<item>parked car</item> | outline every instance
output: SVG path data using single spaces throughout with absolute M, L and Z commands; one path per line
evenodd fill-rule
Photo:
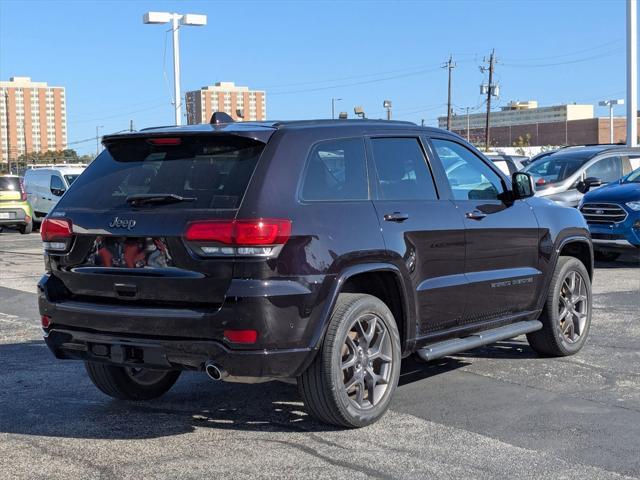
M 546 150 L 548 151 L 543 151 L 534 156 L 530 158 L 527 164 L 527 165 L 547 157 L 552 154 L 556 152 L 558 150 Z
M 388 407 L 399 380 L 401 358 L 415 353 L 426 361 L 526 333 L 532 349 L 545 355 L 565 356 L 578 352 L 585 343 L 591 320 L 592 249 L 587 224 L 579 212 L 533 197 L 532 178 L 521 172 L 508 177 L 457 134 L 404 122 L 356 120 L 231 123 L 214 113 L 214 124 L 159 128 L 104 137 L 105 150 L 73 184 L 44 221 L 41 228 L 47 272 L 39 283 L 39 306 L 46 343 L 57 358 L 84 360 L 89 377 L 100 390 L 114 398 L 140 400 L 158 397 L 172 387 L 182 370 L 204 371 L 214 380 L 254 382 L 278 378 L 296 378 L 308 412 L 325 423 L 358 428 L 378 420 Z
M 511 155 L 497 154 L 492 154 L 488 153 L 490 154 L 485 154 L 505 175 L 509 176 L 518 171 L 523 170 L 527 163 L 528 157 L 524 156 Z
M 577 207 L 583 195 L 586 191 L 617 180 L 629 173 L 640 164 L 640 148 L 633 148 L 616 145 L 601 145 L 584 147 L 570 147 L 559 150 L 544 158 L 536 161 L 525 167 L 524 171 L 531 174 L 535 180 L 536 190 L 536 195 L 549 199 L 566 206 Z
M 38 167 L 29 169 L 25 172 L 24 181 L 27 197 L 34 210 L 34 219 L 38 222 L 49 213 L 50 210 L 56 205 L 60 198 L 80 174 L 84 171 L 84 167 L 62 165 L 54 167 Z
M 6 226 L 11 227 L 17 227 L 22 234 L 26 234 L 31 233 L 33 226 L 33 211 L 27 199 L 22 180 L 19 176 L 11 175 L 0 175 L 0 229 Z
M 640 253 L 640 168 L 621 179 L 596 190 L 585 194 L 580 204 L 579 208 L 585 217 L 590 229 L 595 252 L 597 259 L 610 261 L 615 260 L 622 252 Z

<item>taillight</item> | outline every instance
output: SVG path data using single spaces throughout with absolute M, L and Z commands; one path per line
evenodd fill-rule
M 27 196 L 26 191 L 24 185 L 24 183 L 22 179 L 20 179 L 20 185 L 21 199 L 22 201 L 26 201 L 27 200 Z
M 46 250 L 63 251 L 68 248 L 73 235 L 72 224 L 69 219 L 57 218 L 45 218 L 40 228 L 41 237 L 43 242 L 43 245 Z
M 41 324 L 42 328 L 46 328 L 45 329 L 49 327 L 51 323 L 51 319 L 50 317 L 46 315 L 42 315 L 41 318 Z
M 201 254 L 207 256 L 270 256 L 278 246 L 285 244 L 291 235 L 291 221 L 280 219 L 253 219 L 251 220 L 224 220 L 200 221 L 189 223 L 183 237 Z

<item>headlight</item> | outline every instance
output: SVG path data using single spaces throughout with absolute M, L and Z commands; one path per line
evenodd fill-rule
M 635 211 L 640 211 L 640 201 L 633 201 L 631 202 L 627 202 L 626 205 L 631 209 Z

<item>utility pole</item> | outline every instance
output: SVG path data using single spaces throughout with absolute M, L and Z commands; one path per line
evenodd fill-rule
M 487 104 L 485 128 L 485 151 L 489 151 L 490 143 L 490 122 L 491 100 L 492 95 L 495 95 L 495 85 L 493 85 L 493 75 L 495 67 L 496 60 L 495 55 L 495 50 L 493 49 L 489 58 L 488 63 L 488 67 L 482 66 L 480 68 L 483 73 L 487 71 L 489 72 L 488 84 L 486 88 L 487 100 Z
M 448 61 L 441 66 L 448 69 L 448 90 L 447 113 L 447 130 L 451 130 L 452 106 L 451 107 L 452 79 L 452 71 L 456 66 L 452 59 L 452 55 L 451 54 Z
M 134 131 L 134 127 L 133 120 L 130 120 L 130 123 L 129 132 L 133 132 Z
M 637 59 L 638 53 L 637 40 L 637 0 L 627 0 L 626 19 L 627 41 L 627 142 L 627 146 L 633 147 L 637 145 L 637 138 L 638 134 L 637 123 L 638 99 L 638 77 L 637 70 L 638 66 Z
M 470 124 L 469 107 L 466 107 L 466 115 L 467 129 L 467 133 L 466 138 L 469 143 L 470 141 Z

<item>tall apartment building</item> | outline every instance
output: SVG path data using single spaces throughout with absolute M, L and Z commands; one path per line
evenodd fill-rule
M 491 127 L 500 127 L 530 124 L 553 123 L 594 118 L 594 105 L 581 105 L 573 104 L 539 107 L 537 101 L 528 101 L 526 102 L 511 102 L 499 111 L 491 112 L 490 123 Z M 485 128 L 486 112 L 470 114 L 468 120 L 470 129 Z M 463 114 L 453 116 L 451 129 L 455 131 L 467 130 L 467 116 Z M 438 117 L 439 128 L 446 128 L 446 116 Z
M 193 124 L 209 123 L 212 114 L 218 111 L 227 113 L 236 121 L 262 121 L 266 119 L 266 95 L 264 91 L 251 90 L 244 86 L 237 86 L 232 82 L 217 82 L 214 86 L 204 86 L 199 90 L 186 92 L 187 123 Z M 237 114 L 240 110 L 242 117 Z
M 0 81 L 0 160 L 6 163 L 9 159 L 14 160 L 25 153 L 40 152 L 51 150 L 62 150 L 67 148 L 67 138 L 65 88 L 48 86 L 46 82 L 32 82 L 29 77 L 11 77 L 9 81 Z

